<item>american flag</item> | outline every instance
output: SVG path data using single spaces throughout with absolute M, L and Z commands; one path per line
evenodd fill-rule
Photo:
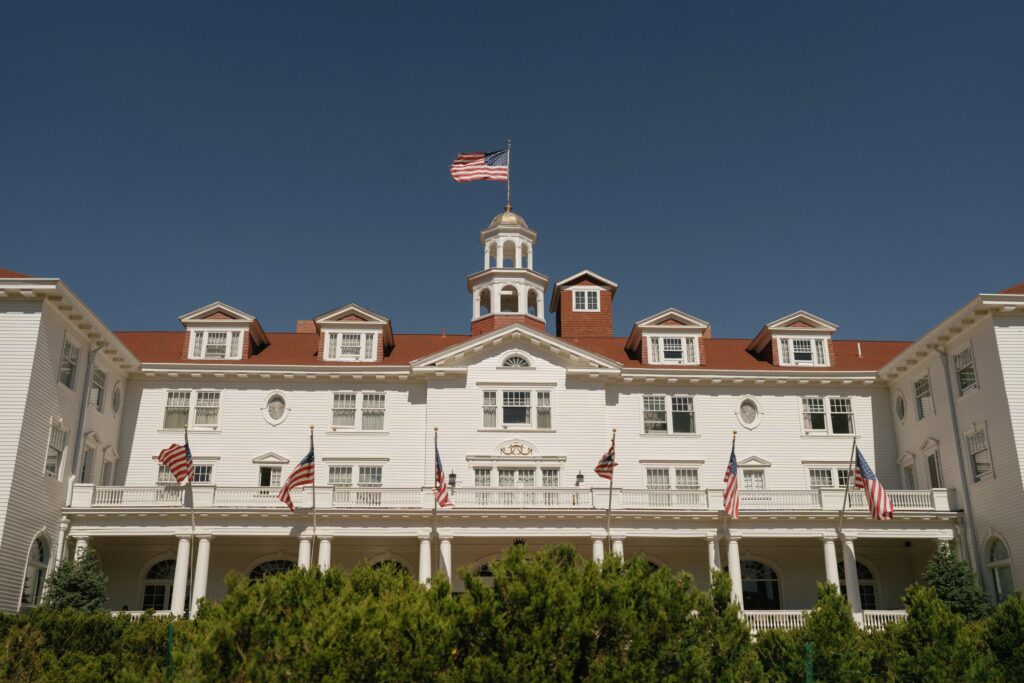
M 295 510 L 290 494 L 293 489 L 315 484 L 315 468 L 312 435 L 310 439 L 311 443 L 309 452 L 298 464 L 289 476 L 282 488 L 279 494 L 279 500 L 283 502 L 293 511 Z
M 610 480 L 613 480 L 614 468 L 618 465 L 615 461 L 615 435 L 613 434 L 610 448 L 606 453 L 602 455 L 595 469 L 599 477 Z
M 723 481 L 726 485 L 723 495 L 724 510 L 729 517 L 733 519 L 739 519 L 738 474 L 738 465 L 735 453 L 735 437 L 734 439 L 730 457 Z
M 450 499 L 443 468 L 439 453 L 437 439 L 437 434 L 435 431 L 435 478 L 434 495 L 438 506 L 443 508 L 453 504 Z
M 185 445 L 174 444 L 161 451 L 158 457 L 158 462 L 168 468 L 179 484 L 187 481 L 192 483 L 194 476 L 194 466 L 189 446 L 186 438 Z
M 873 519 L 880 520 L 891 520 L 894 515 L 894 507 L 890 498 L 863 456 L 857 446 L 854 484 L 855 488 L 864 489 L 867 500 L 869 511 Z
M 481 152 L 459 153 L 450 166 L 450 172 L 453 179 L 458 182 L 467 182 L 477 180 L 496 180 L 507 181 L 509 176 L 508 159 L 508 149 L 491 152 Z

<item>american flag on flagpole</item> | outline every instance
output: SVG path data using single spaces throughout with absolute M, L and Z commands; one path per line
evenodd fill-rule
M 608 451 L 602 455 L 595 469 L 595 473 L 597 473 L 599 477 L 610 480 L 613 480 L 614 468 L 618 465 L 615 461 L 615 436 L 613 432 L 611 445 Z
M 298 464 L 289 476 L 282 488 L 279 494 L 279 500 L 285 503 L 291 511 L 295 510 L 291 497 L 291 490 L 305 486 L 313 485 L 315 481 L 315 473 L 314 450 L 311 442 L 311 447 L 309 452 Z
M 739 519 L 738 474 L 738 465 L 735 452 L 735 436 L 729 461 L 723 481 L 726 485 L 723 495 L 724 510 L 729 517 L 733 519 Z
M 174 444 L 161 451 L 158 457 L 158 462 L 162 465 L 166 466 L 179 484 L 187 481 L 192 483 L 194 476 L 194 466 L 187 438 L 184 445 Z
M 452 505 L 447 487 L 443 468 L 438 449 L 437 434 L 435 430 L 435 478 L 434 495 L 438 506 L 443 508 Z
M 854 484 L 855 488 L 864 489 L 867 500 L 869 511 L 872 518 L 878 520 L 891 520 L 894 515 L 894 507 L 892 501 L 861 453 L 858 446 L 856 450 L 856 458 Z
M 458 182 L 466 182 L 478 180 L 494 180 L 507 181 L 509 177 L 509 168 L 508 149 L 491 152 L 481 152 L 459 153 L 450 166 L 450 172 L 453 179 Z

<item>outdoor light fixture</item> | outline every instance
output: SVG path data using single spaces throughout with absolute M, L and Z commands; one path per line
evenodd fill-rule
M 452 471 L 449 475 L 449 488 L 454 489 L 456 486 L 456 473 Z
M 576 479 L 576 485 L 577 487 L 581 486 L 584 480 L 584 476 L 581 471 L 577 474 Z

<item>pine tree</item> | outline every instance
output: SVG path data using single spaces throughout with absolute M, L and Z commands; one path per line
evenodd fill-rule
M 975 620 L 985 617 L 990 611 L 990 605 L 987 593 L 979 587 L 976 577 L 967 563 L 956 558 L 947 544 L 942 543 L 931 559 L 922 577 L 924 585 L 934 588 L 939 598 L 948 605 L 953 613 L 962 615 L 969 620 Z
M 95 552 L 88 548 L 80 558 L 62 563 L 46 578 L 46 593 L 42 604 L 53 609 L 71 608 L 86 611 L 100 611 L 106 602 L 106 592 L 107 578 L 100 568 Z

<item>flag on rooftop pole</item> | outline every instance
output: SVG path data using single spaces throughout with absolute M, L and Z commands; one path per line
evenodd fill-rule
M 735 452 L 735 448 L 736 432 L 733 432 L 732 450 L 723 481 L 726 486 L 723 493 L 723 503 L 724 509 L 728 517 L 735 519 L 739 518 L 738 475 L 738 465 Z
M 178 484 L 187 482 L 192 483 L 194 476 L 194 466 L 186 432 L 185 445 L 173 444 L 161 451 L 158 457 L 158 462 L 162 465 L 166 466 L 175 478 Z
M 459 153 L 450 166 L 451 177 L 457 182 L 468 182 L 478 180 L 488 180 L 509 181 L 509 148 L 505 149 L 491 152 L 479 152 Z
M 315 480 L 315 464 L 313 443 L 311 429 L 310 444 L 310 449 L 307 455 L 301 460 L 283 485 L 279 494 L 279 500 L 283 502 L 293 511 L 295 510 L 291 497 L 291 490 L 302 487 L 313 485 Z M 314 493 L 314 507 L 315 505 L 315 491 Z
M 453 505 L 450 499 L 442 463 L 439 454 L 437 428 L 435 428 L 435 476 L 434 495 L 437 506 L 442 508 Z
M 856 451 L 856 460 L 854 476 L 854 487 L 864 489 L 869 511 L 872 518 L 878 520 L 891 520 L 894 515 L 894 507 L 892 501 L 861 453 L 859 449 L 855 447 Z

